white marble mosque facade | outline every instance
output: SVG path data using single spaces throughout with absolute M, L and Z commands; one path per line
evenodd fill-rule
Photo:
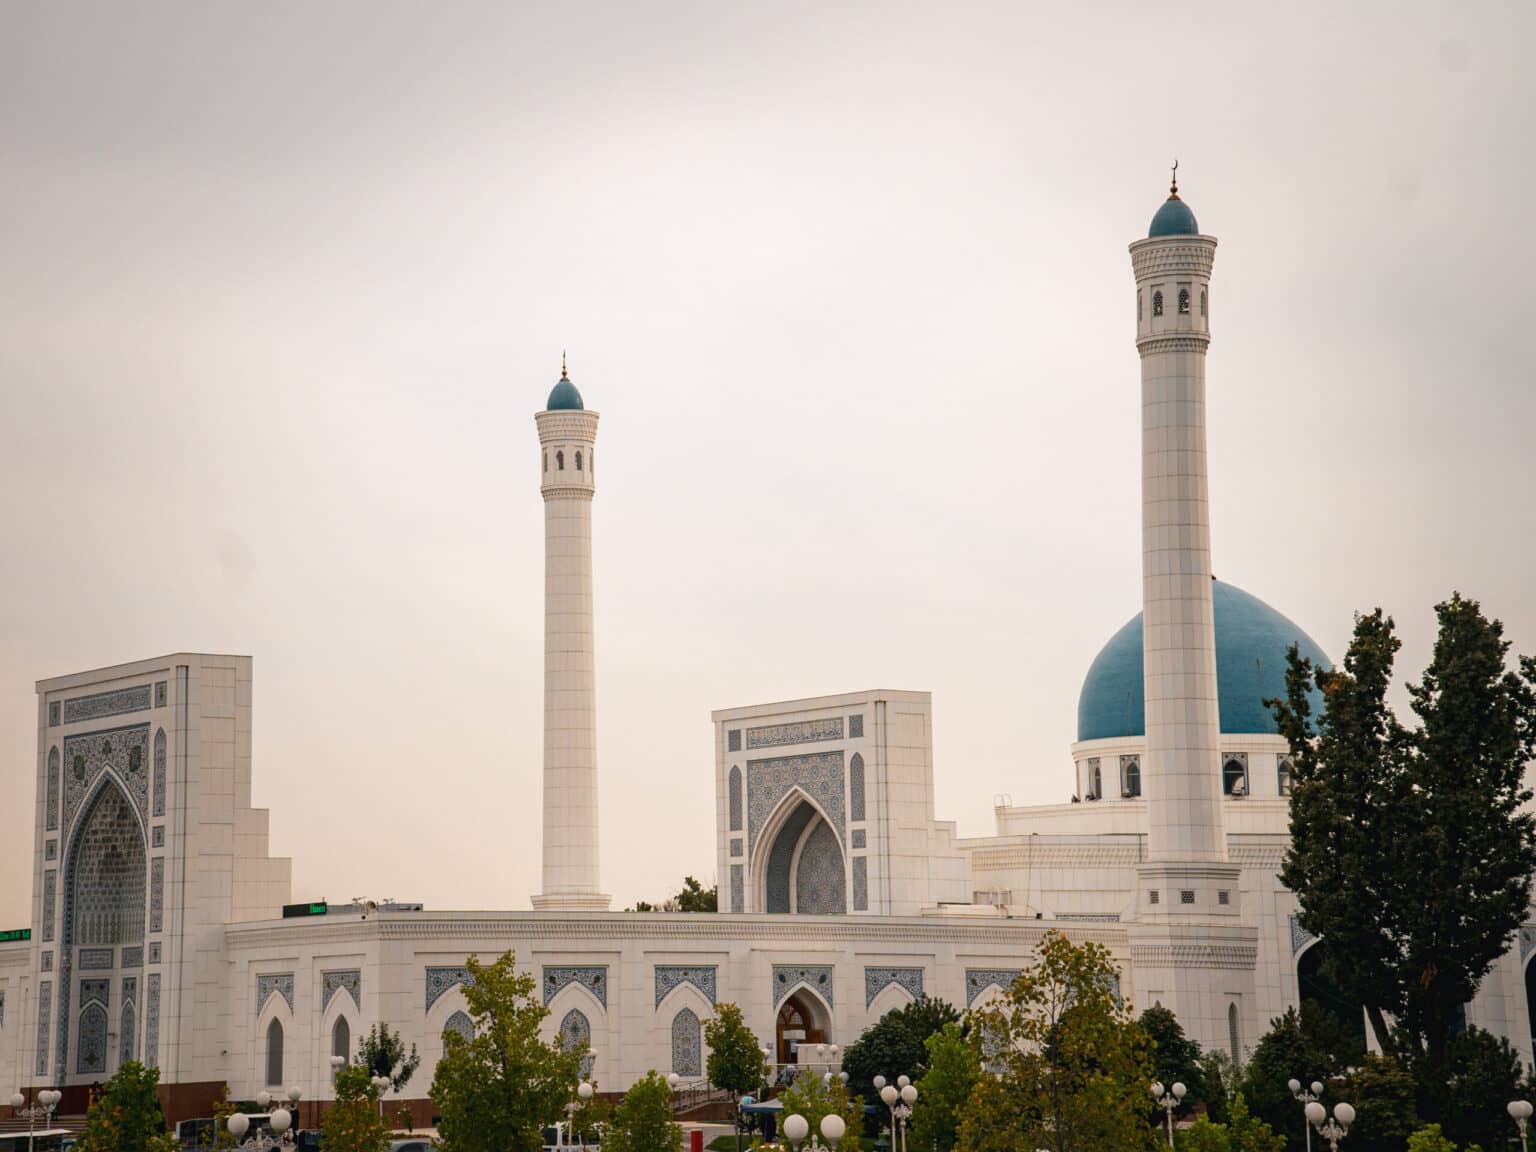
M 313 1100 L 328 1097 L 330 1055 L 383 1021 L 424 1058 L 409 1095 L 424 1096 L 447 1029 L 464 1029 L 463 963 L 513 950 L 551 1009 L 545 1032 L 588 1038 L 599 1088 L 620 1091 L 652 1067 L 694 1080 L 702 1074 L 701 1027 L 721 1001 L 733 1001 L 780 1060 L 797 1060 L 797 1041 L 849 1043 L 888 1009 L 925 993 L 971 1008 L 1011 981 L 1049 929 L 1105 945 L 1120 966 L 1120 991 L 1137 1011 L 1157 1001 L 1174 1008 L 1200 1042 L 1245 1055 L 1273 1018 L 1300 999 L 1299 969 L 1317 942 L 1295 924 L 1296 901 L 1275 878 L 1287 842 L 1286 749 L 1258 703 L 1275 681 L 1275 646 L 1306 636 L 1258 600 L 1210 579 L 1203 455 L 1203 354 L 1213 241 L 1180 204 L 1172 231 L 1134 244 L 1144 413 L 1144 615 L 1114 636 L 1086 674 L 1064 804 L 996 808 L 993 833 L 964 839 L 935 813 L 931 699 L 926 692 L 877 690 L 719 710 L 711 714 L 719 915 L 607 912 L 598 872 L 591 548 L 596 416 L 564 377 L 537 418 L 541 460 L 567 476 L 540 474 L 546 506 L 545 866 L 533 911 L 334 910 L 318 918 L 279 919 L 291 893 L 289 861 L 267 855 L 268 813 L 251 807 L 251 658 L 185 653 L 39 682 L 32 939 L 0 945 L 0 1084 L 32 1087 L 92 1084 L 131 1056 L 160 1067 L 164 1082 L 251 1097 L 260 1088 L 296 1084 Z M 1469 1005 L 1468 1018 L 1533 1055 L 1525 963 L 1536 949 L 1536 916 Z

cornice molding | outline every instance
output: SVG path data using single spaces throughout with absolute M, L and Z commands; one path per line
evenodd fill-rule
M 1137 968 L 1208 968 L 1252 970 L 1256 967 L 1257 947 L 1240 945 L 1180 945 L 1131 945 L 1130 952 L 1132 964 Z
M 1137 340 L 1136 345 L 1142 358 L 1158 354 L 1174 352 L 1185 352 L 1206 353 L 1211 337 L 1204 333 L 1183 333 L 1143 337 Z
M 1209 277 L 1213 265 L 1216 242 L 1215 238 L 1202 236 L 1185 239 L 1147 239 L 1135 242 L 1130 247 L 1134 273 L 1138 282 L 1157 276 L 1181 273 L 1196 276 Z
M 558 483 L 540 486 L 541 495 L 546 499 L 583 499 L 590 502 L 593 498 L 595 490 L 589 486 L 582 486 Z

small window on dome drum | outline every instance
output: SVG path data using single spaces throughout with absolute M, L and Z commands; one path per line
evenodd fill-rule
M 1178 313 L 1181 315 L 1188 315 L 1190 311 L 1190 294 L 1188 288 L 1180 288 L 1178 295 Z
M 1223 791 L 1226 796 L 1241 797 L 1247 793 L 1247 757 L 1245 753 L 1234 753 L 1227 757 L 1223 766 Z
M 1208 314 L 1207 307 L 1207 289 L 1202 288 L 1200 296 L 1200 315 L 1205 318 Z
M 563 451 L 557 451 L 556 456 L 557 470 L 564 470 L 564 458 Z
M 1292 792 L 1292 774 L 1294 761 L 1290 755 L 1280 755 L 1277 762 L 1277 791 L 1279 796 L 1284 797 L 1290 796 Z
M 577 450 L 575 454 L 575 470 L 579 471 L 583 471 L 583 458 L 581 450 Z
M 1153 317 L 1159 317 L 1163 315 L 1163 298 L 1161 290 L 1153 293 L 1152 308 L 1152 313 Z

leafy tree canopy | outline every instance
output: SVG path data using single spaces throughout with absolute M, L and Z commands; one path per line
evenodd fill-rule
M 574 1099 L 585 1045 L 568 1048 L 558 1039 L 545 1043 L 539 1032 L 548 1012 L 537 995 L 534 976 L 518 971 L 510 951 L 488 966 L 471 956 L 466 964 L 470 979 L 462 990 L 475 1028 L 472 1040 L 450 1030 L 444 1036 L 445 1054 L 437 1066 L 430 1094 L 441 1114 L 439 1147 L 445 1152 L 541 1152 L 543 1126 L 559 1119 L 566 1105 Z
M 673 1121 L 673 1104 L 671 1088 L 659 1073 L 653 1070 L 632 1086 L 614 1111 L 612 1121 L 603 1136 L 602 1145 L 606 1152 L 676 1152 L 682 1144 L 682 1128 Z
M 1054 930 L 1041 941 L 1036 964 L 1024 972 L 1002 998 L 970 1014 L 971 1028 L 979 1030 L 982 1054 L 991 1075 L 981 1077 L 962 1120 L 959 1147 L 965 1152 L 1099 1152 L 1108 1148 L 1126 1152 L 1155 1148 L 1154 1130 L 1147 1125 L 1143 1104 L 1154 1069 L 1152 1042 L 1131 1019 L 1111 982 L 1117 971 L 1106 948 L 1091 942 L 1077 946 Z
M 718 911 L 718 884 L 706 889 L 692 876 L 686 876 L 681 892 L 657 905 L 646 901 L 638 901 L 632 910 L 640 912 L 683 912 L 714 913 Z
M 844 1146 L 858 1149 L 864 1116 L 862 1099 L 850 1099 L 847 1088 L 838 1077 L 832 1076 L 829 1083 L 822 1075 L 810 1069 L 804 1069 L 797 1074 L 793 1082 L 779 1098 L 784 1108 L 781 1120 L 795 1114 L 801 1115 L 807 1120 L 809 1133 L 819 1136 L 821 1121 L 827 1116 L 836 1112 L 845 1122 Z
M 727 1002 L 717 1005 L 715 1016 L 704 1024 L 704 1038 L 709 1051 L 706 1067 L 706 1074 L 711 1085 L 731 1093 L 738 1100 L 742 1095 L 756 1090 L 766 1079 L 766 1064 L 756 1036 L 745 1024 L 740 1008 L 734 1004 Z
M 159 1071 L 128 1060 L 105 1084 L 88 1112 L 85 1128 L 76 1145 L 78 1152 L 178 1152 L 179 1142 L 168 1130 L 158 1099 L 157 1090 Z
M 390 1078 L 392 1088 L 397 1092 L 402 1090 L 418 1067 L 420 1060 L 414 1043 L 407 1054 L 399 1034 L 383 1024 L 375 1024 L 360 1043 L 356 1062 L 368 1070 L 369 1075 Z
M 914 1145 L 925 1152 L 952 1152 L 958 1142 L 961 1117 L 981 1075 L 980 1049 L 975 1034 L 965 1035 L 960 1023 L 952 1021 L 944 1024 L 941 1030 L 929 1036 L 926 1042 L 926 1072 L 915 1082 L 919 1092 L 919 1104 L 914 1110 L 910 1138 Z
M 386 1152 L 389 1144 L 390 1128 L 378 1115 L 377 1092 L 371 1079 L 375 1073 L 365 1064 L 351 1064 L 337 1071 L 335 1083 L 335 1104 L 325 1112 L 322 1129 L 322 1141 L 327 1152 Z
M 1143 1012 L 1136 1022 L 1153 1043 L 1156 1079 L 1168 1086 L 1181 1081 L 1187 1088 L 1185 1103 L 1189 1108 L 1208 1103 L 1210 1095 L 1201 1061 L 1201 1050 L 1198 1043 L 1188 1038 L 1173 1012 L 1159 1004 L 1154 1004 Z
M 899 1008 L 891 1009 L 843 1051 L 842 1069 L 849 1074 L 849 1091 L 872 1102 L 877 1094 L 872 1084 L 874 1076 L 883 1075 L 893 1083 L 899 1075 L 907 1075 L 914 1081 L 919 1080 L 928 1068 L 927 1041 L 947 1024 L 960 1022 L 960 1013 L 945 1000 L 924 996 Z

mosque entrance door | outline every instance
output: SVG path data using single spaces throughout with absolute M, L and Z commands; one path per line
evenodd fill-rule
M 824 1013 L 813 996 L 801 989 L 790 995 L 778 1012 L 776 1023 L 776 1063 L 781 1064 L 796 1064 L 796 1049 L 801 1045 L 827 1043 L 827 1024 Z

